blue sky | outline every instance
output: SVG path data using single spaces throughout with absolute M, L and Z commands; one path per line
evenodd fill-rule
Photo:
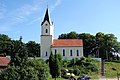
M 10 38 L 15 39 L 19 39 L 20 36 L 22 36 L 24 42 L 27 42 L 31 40 L 35 41 L 39 43 L 40 42 L 41 26 L 41 22 L 42 22 L 45 11 L 48 5 L 50 13 L 51 21 L 55 22 L 54 23 L 54 32 L 55 38 L 58 38 L 58 34 L 59 35 L 63 33 L 67 33 L 73 31 L 77 32 L 78 33 L 89 33 L 94 35 L 98 32 L 111 33 L 115 34 L 115 35 L 118 39 L 119 42 L 120 40 L 120 0 L 0 0 L 0 33 L 8 35 Z

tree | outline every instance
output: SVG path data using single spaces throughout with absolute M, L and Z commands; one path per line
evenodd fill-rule
M 0 79 L 7 80 L 39 80 L 37 74 L 38 72 L 32 67 L 28 66 L 28 57 L 26 56 L 28 56 L 25 45 L 22 41 L 22 37 L 20 37 L 20 40 L 15 40 L 17 41 L 13 40 L 12 42 L 12 46 L 11 51 L 12 51 L 10 64 L 8 68 L 7 69 L 2 71 L 0 75 L 1 75 L 1 78 Z
M 117 39 L 114 34 L 106 34 L 102 32 L 100 32 L 96 33 L 96 34 L 95 36 L 88 33 L 84 33 L 78 34 L 75 32 L 69 32 L 71 33 L 63 34 L 59 35 L 59 38 L 57 39 L 82 39 L 83 41 L 84 46 L 83 47 L 84 56 L 87 57 L 90 55 L 94 55 L 92 56 L 97 57 L 104 59 L 109 59 L 111 58 L 113 53 L 118 52 L 116 53 L 120 52 L 120 42 L 117 41 Z
M 11 37 L 10 39 L 7 35 L 3 34 L 0 34 L 0 55 L 3 56 L 10 55 L 11 51 L 11 43 L 12 45 L 11 41 Z
M 49 77 L 50 79 L 49 69 L 47 64 L 42 60 L 38 60 L 34 59 L 32 60 L 28 60 L 28 56 L 27 51 L 25 44 L 22 42 L 22 38 L 21 36 L 19 40 L 13 40 L 12 43 L 11 51 L 12 51 L 10 64 L 8 68 L 4 70 L 0 73 L 0 79 L 5 80 L 48 80 Z
M 67 34 L 68 39 L 77 39 L 78 38 L 78 34 L 75 32 L 71 32 Z
M 28 56 L 31 57 L 37 56 L 38 57 L 39 56 L 40 58 L 40 44 L 39 44 L 34 41 L 28 41 L 30 42 L 26 43 L 26 46 L 28 50 Z
M 57 54 L 54 55 L 55 59 L 55 63 L 54 66 L 55 66 L 54 70 L 55 78 L 59 77 L 60 75 L 61 65 L 60 67 L 60 62 L 58 58 Z
M 67 39 L 67 37 L 68 39 L 67 34 L 62 34 L 60 35 L 59 35 L 58 39 Z
M 115 53 L 113 52 L 118 52 L 118 50 L 116 49 L 118 49 L 120 45 L 117 41 L 117 39 L 114 34 L 105 34 L 101 32 L 98 32 L 96 35 L 96 46 L 99 50 L 99 57 L 104 59 L 108 59 L 109 60 L 111 56 L 111 54 Z
M 68 34 L 63 34 L 59 35 L 58 39 L 77 39 L 78 38 L 78 34 L 77 33 L 73 31 L 74 32 L 66 33 Z
M 101 32 L 99 32 L 95 35 L 96 39 L 96 47 L 98 51 L 99 54 L 97 54 L 99 57 L 104 59 L 105 58 L 105 54 L 104 43 L 105 42 L 104 39 L 105 34 Z
M 49 80 L 51 77 L 49 73 L 49 67 L 48 66 L 43 60 L 39 59 L 40 60 L 36 59 L 30 59 L 27 63 L 26 67 L 16 66 L 10 66 L 5 70 L 0 73 L 0 79 L 5 80 Z
M 48 65 L 45 63 L 46 62 L 41 59 L 37 59 L 33 58 L 35 59 L 29 60 L 28 65 L 29 66 L 35 69 L 36 73 L 37 71 L 38 80 L 47 80 L 51 78 L 49 71 L 49 69 Z
M 10 65 L 14 66 L 12 65 L 16 66 L 20 66 L 22 67 L 26 66 L 28 59 L 28 55 L 27 50 L 24 43 L 23 44 L 21 37 L 20 40 L 13 40 L 12 42 L 11 55 L 11 60 Z
M 80 39 L 83 39 L 83 44 L 84 44 L 83 48 L 84 56 L 87 57 L 92 54 L 93 54 L 93 51 L 92 50 L 95 46 L 95 36 L 92 35 L 87 33 L 82 33 L 78 35 L 79 40 Z
M 52 76 L 52 78 L 55 78 L 60 76 L 61 67 L 62 59 L 61 55 L 59 54 L 55 54 L 54 56 L 51 52 L 49 59 L 49 64 L 50 72 Z
M 53 65 L 55 64 L 54 59 L 55 61 L 54 56 L 52 52 L 49 57 L 49 63 L 50 73 L 52 76 L 52 78 L 55 78 L 54 71 L 55 66 Z

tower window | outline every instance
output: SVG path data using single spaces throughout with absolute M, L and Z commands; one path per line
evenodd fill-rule
M 73 56 L 72 51 L 71 49 L 70 52 L 70 56 Z
M 77 56 L 79 56 L 79 50 L 77 50 Z
M 63 48 L 63 56 L 65 56 L 65 50 Z
M 46 57 L 48 55 L 46 51 Z
M 48 33 L 48 29 L 46 29 L 45 32 Z

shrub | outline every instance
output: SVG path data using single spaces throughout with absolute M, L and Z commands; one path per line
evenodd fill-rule
M 73 73 L 78 76 L 81 74 L 80 70 L 78 68 L 74 70 Z

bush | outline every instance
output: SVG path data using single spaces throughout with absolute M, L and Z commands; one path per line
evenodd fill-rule
M 78 68 L 74 70 L 73 73 L 78 76 L 82 73 L 81 72 Z
M 91 62 L 95 62 L 97 61 L 89 58 L 82 57 L 81 59 L 73 59 L 67 62 L 67 66 L 70 73 L 73 73 L 78 76 L 83 74 L 87 74 L 92 71 L 93 72 L 97 72 L 98 70 L 97 66 Z
M 72 68 L 67 69 L 69 70 L 69 73 L 73 73 L 74 71 L 74 69 Z

